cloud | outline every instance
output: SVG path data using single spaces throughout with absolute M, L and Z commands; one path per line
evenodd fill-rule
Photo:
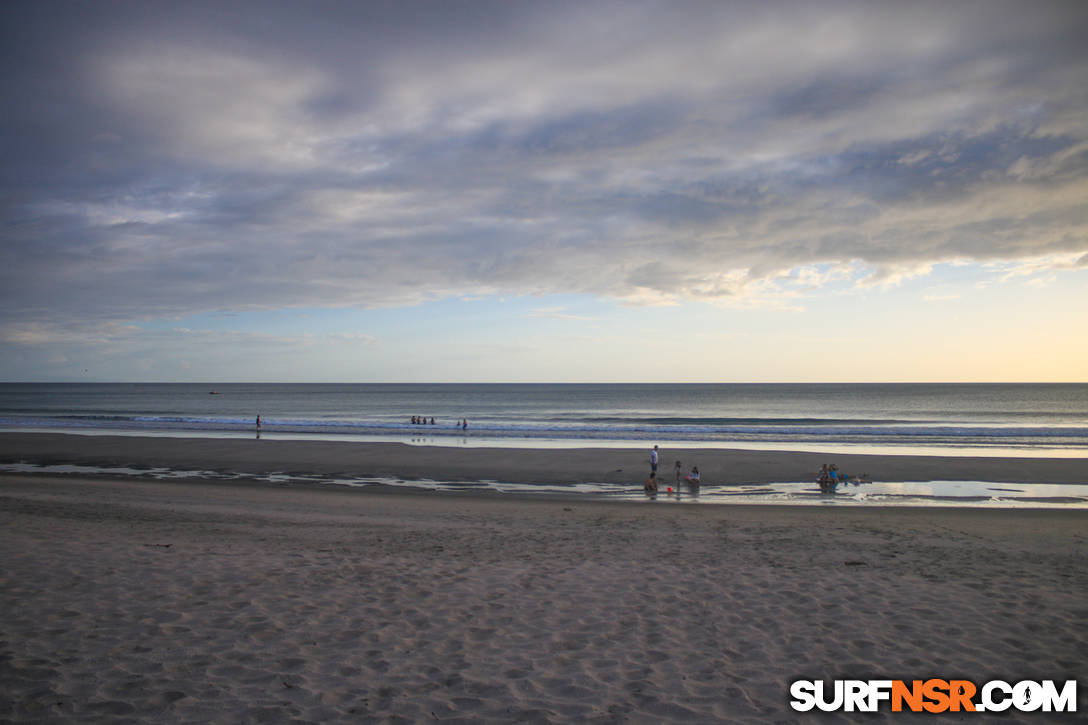
M 548 307 L 546 308 L 535 308 L 529 311 L 528 317 L 536 319 L 556 319 L 563 320 L 592 321 L 598 319 L 591 316 L 581 315 L 570 313 L 563 307 Z
M 408 305 L 453 296 L 587 293 L 635 304 L 670 304 L 687 298 L 728 305 L 796 305 L 828 279 L 861 285 L 892 285 L 947 262 L 1016 263 L 1061 258 L 1068 269 L 1083 269 L 1088 242 L 1088 146 L 1085 37 L 1088 13 L 1077 3 L 972 3 L 869 6 L 840 2 L 640 6 L 613 3 L 354 5 L 120 3 L 88 11 L 78 3 L 64 21 L 30 3 L 4 6 L 7 33 L 2 66 L 10 109 L 0 121 L 6 164 L 0 175 L 0 285 L 8 339 L 26 341 L 67 324 L 107 325 L 220 310 Z
M 1018 278 L 1040 275 L 1046 275 L 1047 281 L 1056 279 L 1055 272 L 1077 269 L 1082 264 L 1083 256 L 1079 260 L 1077 254 L 1054 254 L 994 265 L 1000 272 L 998 281 L 1005 282 Z
M 369 359 L 384 343 L 379 337 L 363 333 L 323 332 L 301 332 L 274 334 L 247 331 L 179 327 L 160 329 L 105 322 L 57 324 L 28 323 L 0 325 L 0 343 L 4 348 L 3 364 L 23 378 L 54 379 L 134 380 L 186 379 L 207 380 L 242 374 L 254 380 L 289 378 L 292 373 L 303 369 L 331 379 L 341 379 L 369 364 Z
M 93 75 L 103 102 L 139 129 L 144 142 L 176 157 L 197 160 L 207 166 L 275 172 L 302 172 L 320 163 L 316 156 L 326 135 L 325 124 L 316 123 L 306 104 L 330 91 L 332 82 L 320 72 L 278 59 L 272 54 L 248 56 L 192 46 L 175 43 L 121 48 L 95 63 Z M 119 135 L 106 132 L 98 137 Z
M 99 323 L 78 321 L 54 324 L 31 321 L 0 324 L 0 341 L 7 345 L 18 346 L 65 345 L 72 346 L 90 346 L 113 343 L 132 336 L 139 328 L 129 325 L 122 325 L 111 322 Z

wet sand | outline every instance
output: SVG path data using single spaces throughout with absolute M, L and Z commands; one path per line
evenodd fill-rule
M 516 483 L 617 483 L 641 485 L 649 473 L 649 443 L 645 449 L 586 448 L 569 449 L 460 448 L 389 443 L 358 443 L 322 441 L 66 435 L 49 433 L 0 433 L 0 462 L 172 468 L 183 470 L 235 471 L 256 474 L 283 473 L 464 481 L 495 480 Z M 758 483 L 813 481 L 822 463 L 835 462 L 843 472 L 854 475 L 865 473 L 879 481 L 965 480 L 1016 483 L 1088 483 L 1088 459 L 990 458 L 917 456 L 853 455 L 719 449 L 667 449 L 661 449 L 659 474 L 671 478 L 674 461 L 679 459 L 687 470 L 697 464 L 704 484 Z

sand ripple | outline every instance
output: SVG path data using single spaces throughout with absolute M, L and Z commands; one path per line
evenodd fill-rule
M 29 483 L 5 480 L 0 505 L 5 534 L 1 543 L 0 720 L 16 722 L 518 722 L 753 723 L 802 721 L 787 708 L 788 685 L 794 678 L 966 676 L 973 680 L 1077 677 L 1088 667 L 1084 518 L 1072 512 L 898 512 L 693 509 L 648 505 L 514 502 L 429 496 L 388 496 L 151 484 Z

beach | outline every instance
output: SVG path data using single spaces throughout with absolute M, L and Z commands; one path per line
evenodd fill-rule
M 650 442 L 643 448 L 472 448 L 385 443 L 257 438 L 144 437 L 117 435 L 77 435 L 54 433 L 0 433 L 0 463 L 23 461 L 40 464 L 72 464 L 105 467 L 166 468 L 190 471 L 210 470 L 256 474 L 281 473 L 285 474 L 464 481 L 493 480 L 521 483 L 573 484 L 589 481 L 615 484 L 642 485 L 649 472 Z M 681 460 L 686 470 L 697 464 L 705 484 L 766 483 L 784 481 L 814 481 L 822 464 L 834 461 L 844 473 L 889 481 L 967 480 L 1018 483 L 1088 483 L 1088 458 L 1034 458 L 835 454 L 782 451 L 674 447 L 661 449 L 659 475 L 671 477 L 674 460 Z
M 931 722 L 945 717 L 900 712 L 801 714 L 790 709 L 789 683 L 799 679 L 1081 680 L 1088 669 L 1088 513 L 1082 510 L 980 510 L 949 508 L 670 506 L 660 502 L 616 503 L 579 499 L 236 482 L 0 474 L 0 611 L 4 612 L 0 652 L 0 722 L 632 722 Z M 265 468 L 346 470 L 394 475 L 505 476 L 534 480 L 553 465 L 559 478 L 590 464 L 643 471 L 642 451 L 577 452 L 422 450 L 408 462 L 394 446 L 359 447 L 373 458 L 344 459 L 352 444 L 257 441 L 191 441 L 60 436 L 69 442 L 4 436 L 3 457 L 18 445 L 34 460 L 126 465 L 154 462 L 194 470 L 244 465 L 238 445 L 261 446 Z M 1015 713 L 970 715 L 972 722 L 1071 722 L 1077 714 Z

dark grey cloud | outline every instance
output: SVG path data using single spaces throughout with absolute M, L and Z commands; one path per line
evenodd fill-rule
M 868 4 L 848 2 L 762 3 L 84 3 L 6 3 L 0 11 L 0 89 L 8 103 L 0 122 L 0 277 L 3 339 L 24 341 L 54 331 L 215 310 L 406 304 L 456 294 L 586 292 L 624 299 L 680 294 L 727 301 L 771 293 L 810 265 L 839 265 L 871 283 L 949 260 L 1036 260 L 1051 255 L 1055 266 L 1082 267 L 1088 244 L 1088 131 L 1083 120 L 1088 109 L 1088 11 L 1081 2 Z

